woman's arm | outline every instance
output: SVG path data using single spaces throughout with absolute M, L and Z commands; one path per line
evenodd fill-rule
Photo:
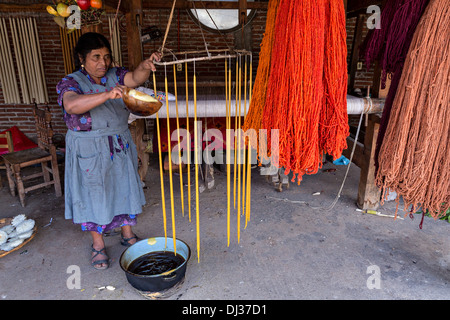
M 126 74 L 124 78 L 124 83 L 126 87 L 134 88 L 144 83 L 149 77 L 151 71 L 157 71 L 153 61 L 160 61 L 161 57 L 160 54 L 155 52 L 147 59 L 141 62 L 137 68 L 133 71 Z
M 69 114 L 82 114 L 102 104 L 106 101 L 110 99 L 115 99 L 122 98 L 122 88 L 119 86 L 117 86 L 110 91 L 107 91 L 102 93 L 90 94 L 79 94 L 73 91 L 68 91 L 64 93 L 63 98 L 63 104 L 65 111 Z

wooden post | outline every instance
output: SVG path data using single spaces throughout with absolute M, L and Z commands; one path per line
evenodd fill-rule
M 361 164 L 360 168 L 361 168 L 357 200 L 357 204 L 359 208 L 366 210 L 366 209 L 375 210 L 379 207 L 381 192 L 375 184 L 375 172 L 374 157 L 380 122 L 379 116 L 375 114 L 370 114 L 368 124 L 366 128 L 364 143 L 364 152 L 363 150 L 364 160 Z
M 364 158 L 361 168 L 357 204 L 362 209 L 376 210 L 379 206 L 381 198 L 381 192 L 375 183 L 375 152 L 380 124 L 380 116 L 376 114 L 370 114 L 368 118 L 368 124 L 366 128 L 365 134 L 363 154 Z M 377 61 L 374 69 L 373 84 L 370 93 L 372 98 L 379 98 L 381 75 L 381 64 Z
M 128 66 L 130 70 L 134 70 L 140 63 L 143 59 L 142 54 L 142 45 L 140 37 L 140 28 L 142 25 L 143 17 L 142 4 L 142 0 L 129 0 L 128 3 L 129 7 L 126 13 L 127 42 L 129 66 Z
M 126 22 L 127 30 L 127 42 L 129 70 L 135 70 L 143 59 L 141 37 L 140 29 L 142 25 L 143 17 L 142 4 L 142 0 L 131 0 L 127 2 Z M 138 157 L 140 160 L 140 166 L 138 170 L 141 180 L 144 181 L 148 170 L 149 155 L 145 152 L 146 144 L 143 140 L 143 136 L 145 131 L 145 119 L 138 119 L 129 127 L 137 148 Z
M 245 25 L 247 22 L 247 0 L 239 0 L 239 22 L 241 26 Z
M 381 84 L 381 80 L 382 72 L 381 63 L 378 61 L 375 62 L 373 78 L 372 82 L 372 86 L 370 92 L 372 98 L 380 98 Z
M 351 52 L 351 61 L 349 65 L 349 75 L 348 92 L 351 92 L 354 86 L 357 68 L 357 63 L 359 59 L 359 47 L 363 40 L 363 29 L 365 18 L 365 14 L 359 14 L 357 18 L 354 37 Z

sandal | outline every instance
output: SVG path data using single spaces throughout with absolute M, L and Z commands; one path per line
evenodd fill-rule
M 92 244 L 91 246 L 91 251 L 97 253 L 92 257 L 91 258 L 91 264 L 95 269 L 99 270 L 103 270 L 108 268 L 109 266 L 109 258 L 106 254 L 105 250 L 105 246 L 103 249 L 99 250 L 94 249 Z M 98 260 L 94 261 L 93 259 L 100 254 L 106 257 L 108 259 Z M 101 267 L 102 266 L 95 267 L 98 265 L 102 265 L 100 264 L 105 264 L 105 266 Z
M 133 237 L 129 238 L 125 238 L 124 239 L 123 234 L 121 234 L 121 242 L 120 240 L 121 245 L 128 247 L 130 247 L 132 244 L 129 243 L 130 240 L 136 239 L 136 240 L 135 244 L 139 239 L 135 234 Z

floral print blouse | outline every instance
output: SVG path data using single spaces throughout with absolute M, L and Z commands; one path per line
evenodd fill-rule
M 69 114 L 63 109 L 64 114 L 63 117 L 68 129 L 76 131 L 90 131 L 92 128 L 92 120 L 89 111 L 85 113 L 81 114 Z M 60 106 L 63 107 L 63 94 L 68 91 L 73 91 L 79 94 L 91 94 L 97 92 L 82 92 L 79 85 L 72 77 L 68 75 L 61 80 L 56 87 L 58 97 L 57 101 Z M 117 84 L 124 85 L 124 79 L 125 75 L 129 70 L 125 68 L 121 67 L 117 67 L 116 73 L 117 79 Z M 90 80 L 92 84 L 96 84 L 95 82 L 84 69 L 79 70 Z M 106 76 L 101 79 L 101 83 L 104 87 L 108 80 Z M 106 88 L 106 91 L 114 89 L 112 88 Z

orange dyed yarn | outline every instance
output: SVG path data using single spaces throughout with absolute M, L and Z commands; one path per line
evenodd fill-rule
M 271 66 L 266 90 L 265 103 L 262 113 L 261 127 L 268 130 L 268 146 L 271 146 L 270 130 L 279 129 L 278 166 L 285 168 L 285 174 L 293 171 L 293 182 L 296 175 L 299 184 L 303 175 L 316 173 L 321 166 L 323 151 L 339 158 L 346 145 L 345 141 L 348 134 L 348 125 L 346 103 L 346 91 L 347 83 L 345 14 L 342 1 L 330 0 L 311 1 L 281 0 L 278 7 L 273 40 L 275 44 L 272 49 Z M 253 92 L 252 99 L 256 98 Z
M 347 49 L 346 38 L 345 9 L 341 1 L 328 0 L 326 4 L 326 23 L 325 46 L 324 79 L 324 101 L 321 112 L 319 127 L 319 138 L 321 150 L 331 155 L 336 159 L 340 157 L 343 150 L 347 148 L 347 144 L 346 139 L 349 134 L 347 107 L 347 83 L 348 79 L 347 70 Z
M 268 4 L 268 8 L 265 31 L 263 39 L 261 43 L 261 50 L 259 56 L 258 68 L 252 92 L 252 97 L 246 117 L 243 126 L 243 130 L 254 129 L 257 135 L 259 134 L 259 130 L 261 127 L 261 122 L 265 103 L 267 87 L 268 77 L 271 65 L 272 48 L 274 43 L 274 36 L 276 16 L 277 10 L 280 0 L 270 0 Z M 256 140 L 252 139 L 251 144 L 253 147 L 257 148 L 259 155 L 259 147 Z M 265 148 L 261 154 L 266 154 L 266 150 Z M 263 143 L 262 148 L 267 147 Z

